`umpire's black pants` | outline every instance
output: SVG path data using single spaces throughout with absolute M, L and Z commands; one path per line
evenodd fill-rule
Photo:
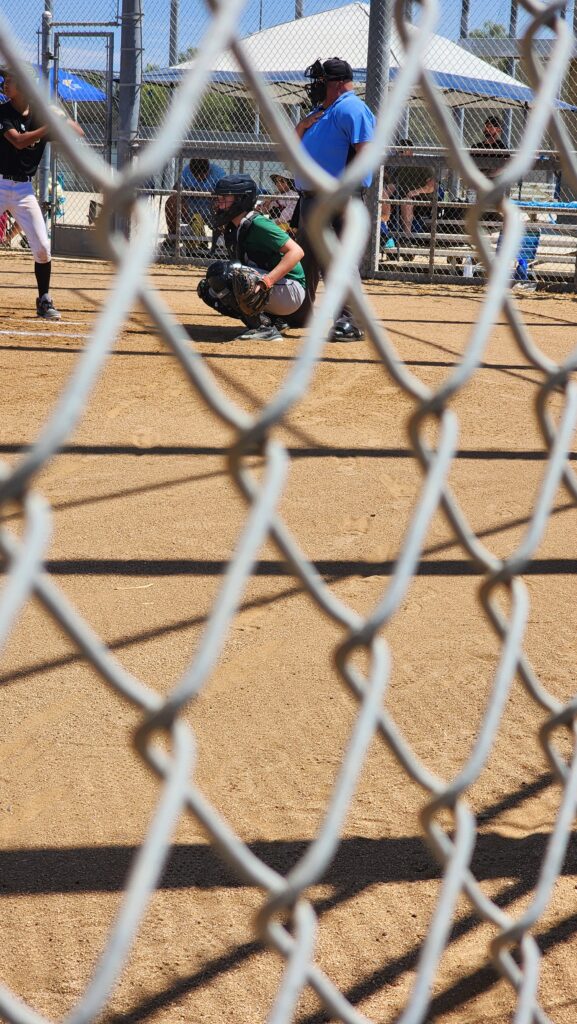
M 298 311 L 286 319 L 294 327 L 304 326 L 313 310 L 317 290 L 322 276 L 322 270 L 307 231 L 307 226 L 310 213 L 316 198 L 315 194 L 311 192 L 303 192 L 300 197 L 299 208 L 300 214 L 296 240 L 303 250 L 305 255 L 301 261 L 306 279 L 306 297 Z M 344 318 L 356 325 L 351 309 L 345 304 L 338 318 Z M 339 238 L 342 230 L 342 216 L 338 215 L 330 223 Z M 364 199 L 364 191 L 359 196 Z

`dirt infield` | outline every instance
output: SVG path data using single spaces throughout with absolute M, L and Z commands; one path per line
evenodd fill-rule
M 226 451 L 233 435 L 193 390 L 141 311 L 136 309 L 117 343 L 75 435 L 36 482 L 54 510 L 53 538 L 45 558 L 52 578 L 125 666 L 160 693 L 166 693 L 189 663 L 246 515 L 245 505 L 226 472 Z M 157 782 L 130 747 L 138 715 L 106 687 L 39 605 L 32 604 L 13 632 L 0 664 L 1 777 L 0 802 L 0 980 L 44 1014 L 60 1018 L 72 1008 L 86 985 L 122 895 L 132 853 L 143 837 L 158 794 Z M 197 779 L 206 795 L 263 861 L 286 873 L 319 828 L 356 708 L 332 666 L 332 652 L 342 635 L 301 590 L 272 545 L 265 546 L 211 681 L 186 716 L 198 739 Z M 326 345 L 307 398 L 294 409 L 277 435 L 292 452 L 291 469 L 280 512 L 338 596 L 363 613 L 372 607 L 385 588 L 423 479 L 405 430 L 412 403 L 384 371 L 369 343 Z M 418 816 L 425 797 L 380 742 L 373 741 L 339 851 L 322 884 L 308 892 L 320 918 L 316 960 L 362 1012 L 380 1022 L 394 1020 L 406 1002 L 440 885 L 440 873 L 424 842 Z M 134 952 L 106 1011 L 107 1021 L 262 1022 L 272 1004 L 282 967 L 279 957 L 255 942 L 252 920 L 263 894 L 238 882 L 214 855 L 201 827 L 191 817 L 180 823 L 171 860 L 141 928 Z M 433 771 L 450 780 L 470 753 L 489 694 L 500 647 L 476 600 L 480 578 L 467 571 L 467 556 L 440 515 L 433 520 L 422 557 L 428 569 L 416 578 L 386 633 L 393 659 L 386 704 L 415 751 Z M 503 319 L 495 328 L 480 371 L 454 402 L 461 429 L 450 481 L 474 529 L 500 558 L 513 549 L 523 534 L 546 462 L 532 406 L 541 378 L 518 350 Z M 36 320 L 31 260 L 8 253 L 0 257 L 1 458 L 12 466 L 36 436 L 66 383 L 112 278 L 105 263 L 54 261 L 53 296 L 64 317 L 59 325 Z M 473 870 L 486 892 L 514 916 L 528 904 L 561 795 L 536 737 L 545 715 L 516 682 L 487 769 L 468 797 L 479 818 Z M 532 601 L 525 649 L 544 685 L 562 701 L 575 694 L 577 513 L 566 491 L 560 491 L 533 571 L 525 577 Z M 274 344 L 231 341 L 238 327 L 199 304 L 195 272 L 156 266 L 151 276 L 226 394 L 251 411 L 276 391 L 299 347 L 299 331 Z M 401 356 L 427 385 L 445 379 L 463 351 L 482 302 L 481 290 L 375 283 L 366 287 Z M 494 934 L 463 901 L 436 981 L 429 1021 L 510 1021 L 514 1004 L 510 989 L 487 965 L 487 945 Z M 574 1022 L 577 999 L 577 848 L 573 842 L 553 899 L 539 926 L 542 1006 L 557 1024 Z M 519 307 L 539 347 L 558 360 L 574 348 L 577 307 L 570 298 L 537 294 L 520 296 Z M 309 990 L 299 1004 L 299 1021 L 326 1020 Z M 3 522 L 18 532 L 20 512 L 12 507 Z

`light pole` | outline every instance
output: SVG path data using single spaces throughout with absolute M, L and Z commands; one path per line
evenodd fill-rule
M 403 113 L 402 117 L 399 122 L 398 131 L 398 137 L 407 139 L 410 135 L 410 112 L 409 105 L 407 104 Z M 405 21 L 409 24 L 413 24 L 413 0 L 404 0 L 404 5 L 403 16 Z
M 176 65 L 178 58 L 178 45 L 179 23 L 179 0 L 170 0 L 169 40 L 169 51 L 168 58 L 169 66 Z
M 394 0 L 372 0 L 370 5 L 368 41 L 366 64 L 366 81 L 365 100 L 370 109 L 376 114 L 381 104 L 385 102 L 389 85 L 389 79 Z M 382 172 L 379 167 L 373 176 L 373 180 L 368 192 L 366 203 L 370 218 L 371 230 L 370 237 L 361 272 L 363 277 L 372 277 L 377 264 L 380 239 L 380 196 Z
M 460 40 L 467 39 L 469 35 L 470 15 L 470 0 L 461 0 L 460 31 Z M 461 145 L 463 145 L 465 128 L 465 111 L 463 107 L 458 107 L 453 110 L 453 115 L 458 126 Z M 458 172 L 450 168 L 448 185 L 450 193 L 455 196 L 459 194 L 460 184 L 460 178 Z
M 516 40 L 518 19 L 518 5 L 517 0 L 511 0 L 508 37 L 511 43 Z M 504 133 L 504 140 L 508 148 L 511 148 L 512 111 L 509 108 L 505 113 L 503 121 Z M 511 76 L 516 78 L 516 59 L 514 54 L 507 58 L 505 70 Z
M 49 88 L 49 70 L 50 61 L 53 57 L 51 50 L 51 37 L 53 13 L 52 0 L 44 0 L 44 10 L 42 15 L 41 36 L 41 64 L 42 84 L 48 94 Z M 42 209 L 45 210 L 49 192 L 50 158 L 50 146 L 46 145 L 39 167 L 39 196 Z
M 119 169 L 132 159 L 132 145 L 138 132 L 142 77 L 142 19 L 141 0 L 122 0 L 121 43 L 119 78 L 117 165 Z

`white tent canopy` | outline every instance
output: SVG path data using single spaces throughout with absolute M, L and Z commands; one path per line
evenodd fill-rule
M 366 77 L 369 19 L 369 3 L 355 2 L 339 8 L 277 25 L 244 38 L 243 44 L 254 67 L 270 81 L 279 100 L 288 103 L 300 102 L 303 97 L 304 69 L 318 58 L 341 56 L 353 66 L 355 86 L 362 91 Z M 480 106 L 524 106 L 532 101 L 532 91 L 510 76 L 472 54 L 451 40 L 440 36 L 433 36 L 426 52 L 425 65 L 451 105 L 463 107 Z M 212 79 L 213 86 L 238 93 L 244 91 L 242 74 L 232 53 L 226 52 L 214 64 Z M 185 72 L 194 64 L 194 60 L 176 66 L 149 72 L 144 77 L 144 81 L 177 85 Z M 393 24 L 390 58 L 390 77 L 392 81 L 404 59 L 404 48 Z M 414 100 L 418 101 L 419 91 L 415 89 Z

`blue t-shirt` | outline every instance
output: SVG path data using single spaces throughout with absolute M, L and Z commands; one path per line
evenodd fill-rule
M 183 168 L 181 181 L 183 188 L 193 191 L 199 191 L 212 192 L 216 184 L 227 172 L 217 164 L 210 162 L 208 176 L 202 180 L 194 176 L 188 164 Z M 205 221 L 210 222 L 212 213 L 211 199 L 207 198 L 182 196 L 182 207 L 190 214 L 197 213 L 201 215 Z
M 368 106 L 351 90 L 340 95 L 327 109 L 321 118 L 312 125 L 304 134 L 301 141 L 306 151 L 323 169 L 335 177 L 340 177 L 350 159 L 351 147 L 359 143 L 369 142 L 374 135 L 375 118 Z M 297 179 L 296 184 L 298 189 L 308 189 L 311 183 Z M 367 188 L 373 179 L 370 173 L 360 183 Z

